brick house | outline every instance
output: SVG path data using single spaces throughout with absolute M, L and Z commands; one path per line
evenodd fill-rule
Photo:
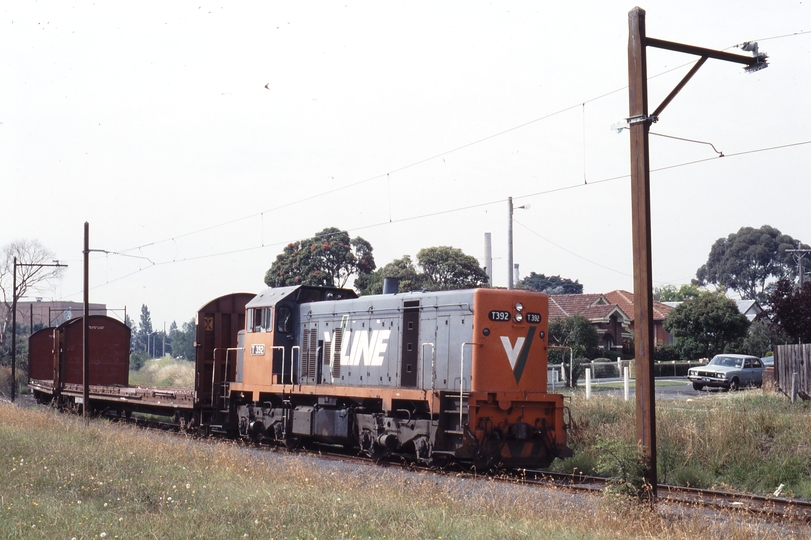
M 624 342 L 633 338 L 634 294 L 623 290 L 616 290 L 604 294 L 594 293 L 590 294 L 550 295 L 550 320 L 576 315 L 581 315 L 587 318 L 596 328 L 600 337 L 599 346 L 606 350 L 621 351 Z M 673 337 L 663 329 L 663 323 L 673 308 L 662 303 L 653 301 L 654 344 L 659 345 L 672 343 Z

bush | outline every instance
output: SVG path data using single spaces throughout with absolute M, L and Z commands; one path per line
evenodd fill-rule
M 662 361 L 677 360 L 681 359 L 679 348 L 673 344 L 666 344 L 664 345 L 660 345 L 656 347 L 654 355 L 654 359 L 658 361 Z

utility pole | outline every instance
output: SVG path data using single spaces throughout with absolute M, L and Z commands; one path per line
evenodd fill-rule
M 802 290 L 804 282 L 803 259 L 805 255 L 811 252 L 811 249 L 803 249 L 801 243 L 798 242 L 798 249 L 787 249 L 786 252 L 795 253 L 794 257 L 797 262 L 798 266 L 798 273 L 799 279 L 798 283 L 800 292 Z
M 648 471 L 646 477 L 651 489 L 651 499 L 655 500 L 657 492 L 655 409 L 655 396 L 653 362 L 654 345 L 652 277 L 649 137 L 650 125 L 658 120 L 658 116 L 705 62 L 709 58 L 746 64 L 748 72 L 766 67 L 766 55 L 758 52 L 757 43 L 746 43 L 743 48 L 754 54 L 750 57 L 665 41 L 646 37 L 645 11 L 637 6 L 629 14 L 628 68 L 629 78 L 629 115 L 628 122 L 630 134 L 632 219 L 634 282 L 634 321 L 636 373 L 636 423 L 638 444 L 644 449 Z M 648 111 L 646 51 L 648 46 L 697 55 L 701 58 L 654 112 L 649 116 Z
M 513 217 L 514 209 L 512 197 L 508 197 L 508 276 L 507 289 L 510 290 L 514 288 L 514 272 L 515 274 L 513 258 Z M 514 208 L 516 209 L 529 209 L 531 205 L 527 204 L 520 206 Z

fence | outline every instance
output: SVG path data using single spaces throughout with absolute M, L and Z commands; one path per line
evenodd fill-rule
M 809 366 L 811 362 L 811 344 L 802 344 L 800 345 L 779 345 L 775 347 L 775 356 L 774 369 L 775 381 L 779 389 L 794 400 L 797 395 L 804 400 L 811 399 L 811 370 Z

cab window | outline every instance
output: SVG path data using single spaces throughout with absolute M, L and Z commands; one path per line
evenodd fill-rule
M 277 332 L 288 333 L 292 331 L 292 312 L 291 308 L 286 306 L 278 307 L 277 322 Z
M 266 308 L 252 308 L 248 310 L 248 332 L 267 332 L 272 330 L 272 316 L 273 308 L 268 307 Z

